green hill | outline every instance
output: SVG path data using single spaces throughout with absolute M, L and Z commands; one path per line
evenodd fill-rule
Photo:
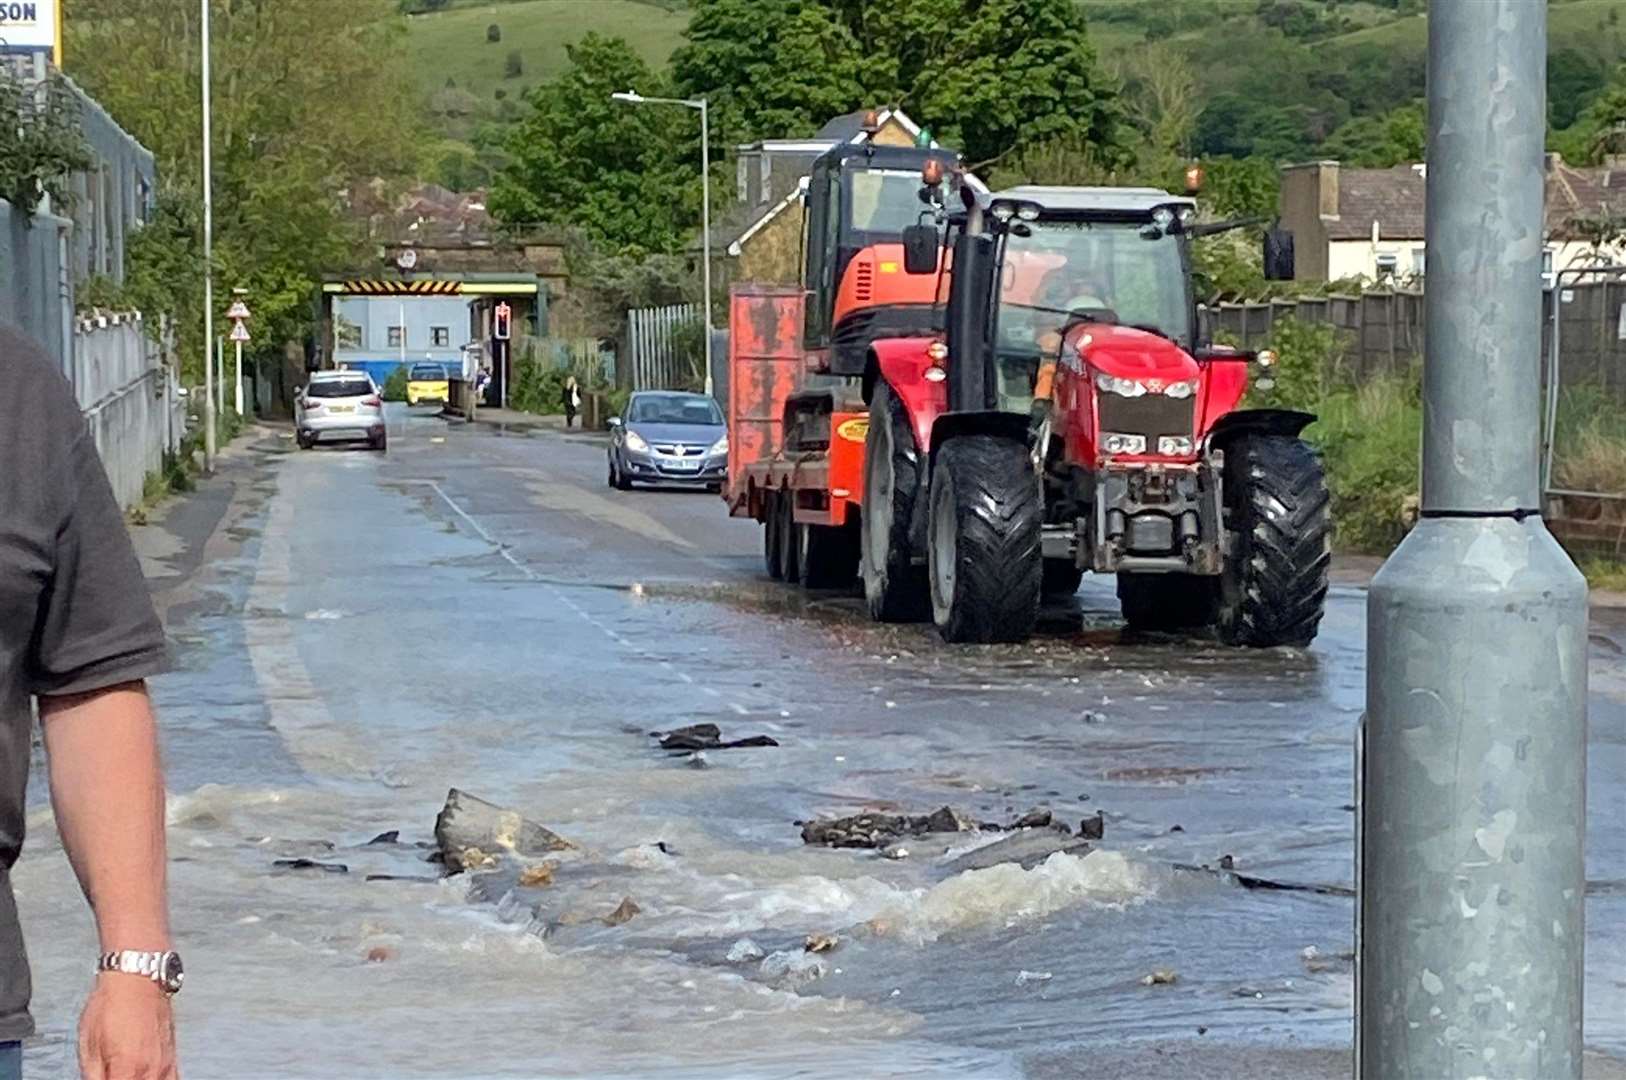
M 432 96 L 451 82 L 487 106 L 501 88 L 511 97 L 558 74 L 566 62 L 565 47 L 590 31 L 626 38 L 652 65 L 661 66 L 680 42 L 688 14 L 669 5 L 631 0 L 483 0 L 455 4 L 442 11 L 407 17 L 407 46 L 423 92 Z M 518 54 L 520 75 L 510 74 L 510 54 Z M 500 27 L 501 41 L 488 41 L 488 26 Z

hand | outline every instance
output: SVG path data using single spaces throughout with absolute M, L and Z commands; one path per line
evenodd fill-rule
M 152 980 L 121 973 L 104 973 L 98 977 L 98 982 L 85 1007 L 79 1030 L 79 1058 L 83 1080 L 178 1080 L 172 1007 L 169 997 Z

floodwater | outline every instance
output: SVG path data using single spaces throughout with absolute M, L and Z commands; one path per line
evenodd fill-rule
M 183 1069 L 189 1077 L 1347 1076 L 1353 991 L 1352 755 L 1363 685 L 1364 595 L 1354 586 L 1336 587 L 1321 638 L 1310 651 L 1240 652 L 1189 639 L 1124 640 L 1108 584 L 1090 581 L 1029 647 L 946 648 L 922 627 L 871 627 L 848 596 L 798 597 L 761 579 L 756 531 L 703 494 L 609 491 L 598 446 L 586 439 L 489 433 L 397 411 L 389 455 L 292 448 L 270 436 L 228 464 L 226 477 L 139 535 L 180 668 L 157 684 L 170 775 L 171 891 L 190 984 L 179 1002 Z M 1626 1061 L 1626 619 L 1602 614 L 1595 628 L 1591 714 L 1587 1039 L 1594 1050 Z M 797 821 L 871 808 L 923 813 L 944 805 L 996 822 L 1042 806 L 1069 823 L 1102 811 L 1106 835 L 1091 853 L 955 873 L 945 863 L 991 835 L 967 834 L 953 851 L 920 846 L 901 859 L 803 846 Z M 30 1076 L 72 1076 L 72 1030 L 96 944 L 35 778 L 28 848 L 15 878 L 35 963 L 39 1039 L 27 1049 Z M 451 786 L 520 811 L 575 842 L 549 884 L 514 889 L 505 875 L 444 877 L 425 859 L 437 812 Z M 766 733 L 780 746 L 666 755 L 649 732 L 713 722 L 730 738 Z M 1215 864 L 1227 854 L 1242 873 L 1329 891 L 1262 891 L 1175 866 Z M 830 951 L 806 952 L 808 935 L 835 935 Z M 639 909 L 629 921 L 605 920 L 627 898 Z M 275 866 L 299 858 L 348 871 Z

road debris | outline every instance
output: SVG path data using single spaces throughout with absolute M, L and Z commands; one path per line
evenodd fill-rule
M 308 858 L 296 858 L 275 860 L 272 865 L 276 869 L 286 871 L 317 871 L 334 874 L 349 874 L 349 866 L 344 864 L 319 862 Z
M 1078 835 L 1081 839 L 1090 840 L 1099 840 L 1103 838 L 1105 823 L 1103 811 L 1097 811 L 1093 816 L 1082 819 L 1079 826 Z
M 1088 842 L 1063 832 L 1051 830 L 1026 829 L 1016 831 L 958 857 L 949 862 L 944 869 L 950 876 L 970 870 L 979 870 L 1002 864 L 1013 863 L 1026 870 L 1030 870 L 1058 852 L 1079 856 L 1087 855 L 1092 848 Z
M 723 740 L 721 730 L 715 723 L 701 723 L 665 732 L 652 732 L 651 737 L 658 739 L 661 749 L 674 752 L 684 752 L 708 750 L 763 747 L 776 747 L 780 744 L 769 736 L 757 735 L 729 741 Z
M 508 853 L 524 858 L 536 858 L 552 853 L 574 849 L 574 844 L 550 830 L 523 817 L 517 813 L 453 788 L 449 791 L 445 804 L 436 821 L 434 835 L 448 873 L 455 873 L 471 868 L 468 857 L 475 858 L 474 867 L 493 865 L 496 860 L 495 853 Z
M 552 884 L 555 873 L 559 864 L 555 862 L 544 862 L 529 866 L 520 872 L 517 881 L 520 886 L 529 887 L 542 887 Z
M 936 833 L 976 831 L 979 827 L 978 823 L 947 806 L 927 815 L 906 815 L 869 812 L 838 818 L 802 822 L 802 840 L 807 844 L 838 848 L 882 848 L 901 838 Z
M 804 943 L 804 951 L 810 953 L 823 953 L 828 952 L 836 948 L 840 941 L 839 937 L 832 933 L 815 933 L 807 936 Z
M 1024 970 L 1019 971 L 1015 981 L 1017 985 L 1046 982 L 1051 981 L 1054 973 Z
M 376 835 L 363 846 L 389 845 L 394 845 L 400 843 L 400 835 L 399 830 L 392 830 Z
M 784 950 L 771 953 L 763 959 L 759 967 L 760 975 L 779 986 L 789 988 L 816 981 L 824 977 L 829 969 L 827 962 L 819 956 L 802 950 Z
M 601 920 L 605 925 L 613 927 L 625 924 L 642 912 L 641 907 L 629 897 L 624 897 L 619 905 L 608 915 Z
M 1170 985 L 1178 982 L 1178 975 L 1175 971 L 1168 969 L 1158 969 L 1148 974 L 1141 979 L 1141 983 L 1146 986 L 1163 985 Z

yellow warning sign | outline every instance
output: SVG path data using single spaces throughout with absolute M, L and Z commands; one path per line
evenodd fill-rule
M 846 421 L 839 425 L 837 429 L 838 436 L 848 441 L 861 442 L 866 440 L 868 428 L 868 418 L 854 418 Z

